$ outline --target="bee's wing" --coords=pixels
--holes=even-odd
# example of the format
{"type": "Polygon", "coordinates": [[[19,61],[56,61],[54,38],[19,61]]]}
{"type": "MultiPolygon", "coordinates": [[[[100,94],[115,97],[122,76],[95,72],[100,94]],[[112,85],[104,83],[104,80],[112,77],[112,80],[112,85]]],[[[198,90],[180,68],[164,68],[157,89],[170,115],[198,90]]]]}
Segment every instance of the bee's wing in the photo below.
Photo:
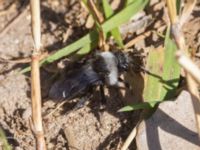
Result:
{"type": "Polygon", "coordinates": [[[64,80],[59,81],[54,84],[50,90],[49,95],[50,98],[55,99],[70,99],[75,97],[81,94],[84,94],[92,85],[99,84],[101,81],[99,77],[91,68],[92,67],[83,67],[80,69],[70,73],[64,80]]]}

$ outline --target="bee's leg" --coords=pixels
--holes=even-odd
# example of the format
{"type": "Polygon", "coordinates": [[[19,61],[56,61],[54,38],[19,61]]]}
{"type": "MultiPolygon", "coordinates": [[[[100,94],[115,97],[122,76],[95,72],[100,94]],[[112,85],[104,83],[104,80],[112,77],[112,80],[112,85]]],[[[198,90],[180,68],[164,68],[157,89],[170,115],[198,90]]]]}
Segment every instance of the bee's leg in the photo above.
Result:
{"type": "Polygon", "coordinates": [[[84,95],[84,96],[80,98],[80,99],[76,105],[74,107],[75,110],[79,109],[87,105],[88,103],[86,102],[90,102],[87,100],[91,99],[93,91],[93,89],[91,86],[84,95]]]}
{"type": "Polygon", "coordinates": [[[86,96],[85,96],[81,98],[80,99],[77,103],[70,111],[66,112],[66,114],[68,114],[73,111],[76,111],[84,107],[84,105],[85,107],[87,103],[85,102],[89,102],[88,101],[89,98],[87,94],[86,96]]]}
{"type": "Polygon", "coordinates": [[[106,103],[106,99],[104,89],[103,83],[101,86],[100,84],[100,90],[101,98],[101,102],[104,106],[106,103]]]}
{"type": "Polygon", "coordinates": [[[86,103],[87,99],[88,98],[82,97],[74,107],[73,110],[77,110],[84,107],[86,103]]]}
{"type": "Polygon", "coordinates": [[[74,106],[74,110],[77,110],[84,107],[84,105],[85,107],[87,103],[85,102],[90,102],[88,100],[90,99],[92,95],[91,94],[87,94],[86,96],[81,97],[77,104],[74,106]]]}

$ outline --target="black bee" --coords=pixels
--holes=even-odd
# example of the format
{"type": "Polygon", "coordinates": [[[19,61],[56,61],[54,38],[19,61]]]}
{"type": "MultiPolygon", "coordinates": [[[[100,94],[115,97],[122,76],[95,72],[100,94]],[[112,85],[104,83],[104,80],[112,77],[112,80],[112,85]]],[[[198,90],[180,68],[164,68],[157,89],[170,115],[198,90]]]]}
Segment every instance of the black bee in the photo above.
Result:
{"type": "Polygon", "coordinates": [[[72,99],[76,97],[84,95],[90,91],[93,87],[97,86],[101,86],[105,85],[110,86],[114,86],[118,87],[119,85],[119,75],[128,69],[129,60],[127,55],[121,52],[100,52],[93,58],[89,60],[82,66],[67,73],[67,74],[64,79],[56,82],[54,84],[51,88],[49,92],[49,97],[52,99],[72,99]]]}

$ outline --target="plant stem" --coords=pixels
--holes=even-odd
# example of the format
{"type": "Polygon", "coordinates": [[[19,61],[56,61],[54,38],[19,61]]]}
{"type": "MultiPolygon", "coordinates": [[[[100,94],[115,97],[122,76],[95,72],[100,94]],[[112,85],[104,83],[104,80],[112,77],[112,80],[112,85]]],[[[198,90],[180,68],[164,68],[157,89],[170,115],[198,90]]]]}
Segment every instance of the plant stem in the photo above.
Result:
{"type": "Polygon", "coordinates": [[[31,89],[32,109],[32,130],[35,136],[36,140],[36,149],[39,150],[46,150],[46,146],[44,136],[43,128],[42,124],[41,105],[41,97],[40,78],[40,72],[39,68],[40,52],[41,35],[40,22],[40,0],[31,0],[31,13],[32,19],[31,17],[32,25],[32,33],[34,44],[34,50],[32,54],[31,73],[31,89]]]}
{"type": "Polygon", "coordinates": [[[176,0],[167,0],[168,13],[169,15],[170,21],[172,24],[176,23],[177,19],[176,3],[176,0]]]}
{"type": "Polygon", "coordinates": [[[42,123],[41,106],[41,99],[40,76],[39,65],[39,61],[40,55],[36,53],[33,53],[32,56],[32,61],[31,68],[32,66],[31,75],[31,89],[32,107],[32,125],[33,129],[32,129],[36,139],[36,144],[37,150],[45,150],[46,148],[45,143],[43,130],[42,123]]]}
{"type": "Polygon", "coordinates": [[[40,0],[33,0],[29,1],[31,2],[31,17],[32,15],[31,19],[32,23],[31,21],[32,27],[32,34],[34,42],[35,49],[33,50],[38,51],[40,51],[41,37],[41,29],[40,24],[41,26],[40,17],[40,0]]]}

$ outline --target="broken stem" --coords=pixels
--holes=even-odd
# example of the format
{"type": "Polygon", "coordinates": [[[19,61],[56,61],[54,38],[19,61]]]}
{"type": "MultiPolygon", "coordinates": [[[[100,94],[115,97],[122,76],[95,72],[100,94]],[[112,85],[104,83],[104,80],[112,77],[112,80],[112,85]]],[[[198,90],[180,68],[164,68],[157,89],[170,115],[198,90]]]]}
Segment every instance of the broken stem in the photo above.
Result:
{"type": "Polygon", "coordinates": [[[176,1],[174,0],[166,0],[167,2],[168,12],[171,24],[175,24],[177,20],[176,4],[176,1]]]}
{"type": "Polygon", "coordinates": [[[129,146],[135,137],[137,133],[137,128],[139,124],[137,124],[133,129],[129,135],[121,149],[122,150],[127,150],[129,146]]]}
{"type": "Polygon", "coordinates": [[[32,56],[32,60],[31,69],[32,67],[31,74],[31,89],[32,107],[32,129],[36,139],[36,144],[37,150],[45,150],[46,148],[45,143],[43,130],[42,123],[41,106],[41,102],[40,79],[39,62],[39,54],[35,53],[35,55],[33,52],[32,56]]]}
{"type": "Polygon", "coordinates": [[[195,80],[197,82],[200,84],[200,69],[196,66],[192,60],[179,51],[178,51],[176,55],[177,60],[179,64],[183,67],[186,72],[187,70],[187,74],[188,72],[195,80]]]}

